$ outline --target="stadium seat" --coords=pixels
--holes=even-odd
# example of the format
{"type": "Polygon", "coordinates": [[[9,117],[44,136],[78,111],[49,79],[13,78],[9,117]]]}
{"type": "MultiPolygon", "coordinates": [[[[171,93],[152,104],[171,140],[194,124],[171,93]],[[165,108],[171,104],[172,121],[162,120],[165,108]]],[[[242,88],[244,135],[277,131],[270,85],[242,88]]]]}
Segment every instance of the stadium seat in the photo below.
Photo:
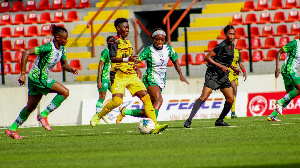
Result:
{"type": "Polygon", "coordinates": [[[282,53],[280,59],[281,60],[285,60],[287,56],[287,53],[282,53]]]}
{"type": "Polygon", "coordinates": [[[21,37],[25,36],[25,28],[22,26],[17,26],[16,28],[15,26],[14,35],[10,36],[13,37],[21,37]]]}
{"type": "Polygon", "coordinates": [[[251,24],[255,24],[259,21],[257,21],[257,17],[255,13],[249,13],[251,14],[247,14],[245,22],[244,21],[243,25],[249,24],[247,23],[251,24]]]}
{"type": "Polygon", "coordinates": [[[12,10],[10,10],[10,12],[14,12],[25,11],[25,9],[22,1],[16,1],[13,3],[12,10]]]}
{"type": "Polygon", "coordinates": [[[41,32],[40,36],[46,36],[51,35],[50,25],[43,25],[41,28],[41,32]]]}
{"type": "Polygon", "coordinates": [[[22,53],[24,52],[21,51],[16,51],[14,55],[14,59],[10,62],[21,62],[22,57],[22,53]]]}
{"type": "Polygon", "coordinates": [[[249,60],[249,52],[247,51],[240,51],[242,62],[248,62],[249,60]]]}
{"type": "Polygon", "coordinates": [[[285,13],[281,11],[277,12],[274,14],[274,20],[270,22],[273,23],[279,23],[287,21],[286,20],[285,13]]]}
{"type": "Polygon", "coordinates": [[[268,10],[269,6],[268,1],[266,0],[259,0],[257,4],[257,8],[253,10],[256,11],[268,10]]]}
{"type": "Polygon", "coordinates": [[[299,13],[298,11],[290,11],[288,16],[288,20],[285,21],[288,22],[295,22],[299,21],[299,16],[300,18],[299,13]]]}
{"type": "Polygon", "coordinates": [[[46,12],[42,13],[40,17],[40,21],[36,23],[41,24],[48,23],[52,21],[52,20],[51,16],[49,12],[46,12]]]}
{"type": "Polygon", "coordinates": [[[139,68],[145,68],[146,66],[145,60],[144,60],[139,64],[139,68]]]}
{"type": "Polygon", "coordinates": [[[252,62],[256,62],[264,60],[264,55],[262,51],[263,50],[255,50],[252,55],[252,62]]]}
{"type": "Polygon", "coordinates": [[[38,11],[49,10],[50,8],[50,2],[47,0],[41,0],[39,4],[39,9],[37,9],[38,11]]]}
{"type": "Polygon", "coordinates": [[[214,49],[214,48],[218,43],[218,41],[216,40],[211,40],[212,41],[209,41],[208,45],[208,49],[204,51],[206,52],[209,52],[214,49]]]}
{"type": "Polygon", "coordinates": [[[76,59],[70,61],[70,65],[72,68],[76,68],[78,70],[82,70],[82,68],[80,60],[76,59]]]}
{"type": "Polygon", "coordinates": [[[216,38],[219,39],[225,39],[226,37],[224,33],[224,28],[223,28],[220,33],[220,35],[216,38]]]}
{"type": "MultiPolygon", "coordinates": [[[[11,52],[3,52],[3,63],[7,63],[12,61],[12,59],[11,52]]],[[[1,59],[0,62],[1,64],[1,59]]]]}
{"type": "Polygon", "coordinates": [[[287,44],[289,41],[290,43],[290,38],[288,37],[281,37],[279,41],[279,45],[275,47],[277,48],[281,48],[287,44]]]}
{"type": "Polygon", "coordinates": [[[271,17],[269,12],[263,12],[265,13],[261,13],[260,18],[260,22],[256,23],[259,24],[264,24],[272,22],[271,21],[271,17]]]}
{"type": "Polygon", "coordinates": [[[26,49],[25,41],[22,39],[17,39],[14,44],[14,48],[10,50],[15,51],[22,50],[26,49]]]}
{"type": "Polygon", "coordinates": [[[47,43],[51,42],[52,39],[50,38],[44,38],[42,41],[42,45],[46,44],[47,43]]]}
{"type": "Polygon", "coordinates": [[[291,32],[287,35],[299,35],[300,33],[300,25],[298,22],[297,24],[293,24],[291,27],[291,32]]]}
{"type": "Polygon", "coordinates": [[[69,11],[68,13],[68,17],[67,15],[68,19],[66,20],[64,20],[64,22],[68,22],[79,21],[79,19],[77,11],[69,11]]]}
{"type": "MultiPolygon", "coordinates": [[[[181,61],[180,66],[185,66],[186,64],[186,56],[184,53],[181,58],[181,61]]],[[[188,54],[188,62],[189,60],[188,64],[192,64],[193,63],[193,59],[191,54],[188,54]]]]}
{"type": "Polygon", "coordinates": [[[173,64],[170,58],[167,65],[168,67],[173,66],[173,64]]]}
{"type": "Polygon", "coordinates": [[[259,37],[260,36],[260,32],[258,27],[251,26],[253,27],[250,28],[251,32],[251,37],[259,37]]]}
{"type": "Polygon", "coordinates": [[[56,24],[57,26],[64,27],[65,28],[64,24],[56,24]]]}
{"type": "Polygon", "coordinates": [[[15,66],[15,70],[10,73],[12,74],[21,74],[21,63],[16,63],[15,66]]]}
{"type": "Polygon", "coordinates": [[[62,0],[53,0],[52,6],[53,7],[49,9],[51,10],[55,10],[62,9],[63,8],[63,4],[62,0]]]}
{"type": "Polygon", "coordinates": [[[239,25],[243,24],[243,18],[241,14],[234,14],[232,19],[232,23],[230,24],[235,25],[239,25]]]}
{"type": "MultiPolygon", "coordinates": [[[[37,55],[29,55],[28,61],[30,62],[34,62],[37,57],[37,55]]],[[[29,69],[31,69],[30,67],[29,69]]]]}
{"type": "MultiPolygon", "coordinates": [[[[7,63],[5,64],[4,65],[4,74],[10,74],[12,71],[11,64],[7,63]]],[[[2,72],[0,72],[0,75],[2,75],[2,72]]],[[[1,69],[0,68],[0,70],[1,70],[1,69]]]]}
{"type": "Polygon", "coordinates": [[[39,46],[39,44],[38,39],[30,39],[28,42],[28,48],[33,48],[39,46]]]}
{"type": "Polygon", "coordinates": [[[239,27],[237,28],[236,29],[236,38],[238,39],[239,38],[243,38],[247,37],[245,30],[243,27],[239,27]]]}
{"type": "Polygon", "coordinates": [[[277,44],[276,45],[276,41],[274,37],[267,37],[265,40],[264,47],[261,48],[264,49],[276,48],[277,44]]]}
{"type": "Polygon", "coordinates": [[[295,35],[294,40],[299,39],[300,39],[300,36],[296,36],[295,35]]]}
{"type": "Polygon", "coordinates": [[[39,34],[38,27],[34,25],[30,26],[29,26],[27,31],[27,35],[25,35],[25,37],[29,37],[38,36],[39,34]]]}
{"type": "Polygon", "coordinates": [[[248,47],[246,39],[238,39],[236,42],[236,48],[239,50],[243,50],[248,48],[248,47]]]}
{"type": "Polygon", "coordinates": [[[52,68],[52,71],[55,72],[62,72],[63,70],[61,66],[61,62],[59,61],[56,65],[56,66],[52,68]]]}
{"type": "Polygon", "coordinates": [[[258,49],[262,48],[262,46],[261,39],[259,38],[251,38],[251,49],[258,49]]]}
{"type": "Polygon", "coordinates": [[[11,37],[12,33],[11,32],[11,28],[9,27],[3,27],[1,30],[1,36],[2,38],[11,37]]]}
{"type": "Polygon", "coordinates": [[[29,0],[28,2],[27,0],[26,7],[25,11],[32,11],[37,10],[37,5],[35,0],[29,0]]]}
{"type": "Polygon", "coordinates": [[[24,14],[16,14],[15,17],[15,22],[10,24],[15,25],[23,24],[25,22],[25,18],[24,14]]]}
{"type": "Polygon", "coordinates": [[[76,1],[74,0],[66,0],[65,7],[62,8],[65,9],[70,9],[78,7],[77,6],[76,1]]]}
{"type": "Polygon", "coordinates": [[[55,23],[62,22],[65,20],[64,13],[65,12],[58,11],[54,13],[54,18],[51,22],[51,23],[55,23]]]}
{"type": "Polygon", "coordinates": [[[283,9],[288,9],[297,8],[298,7],[297,2],[297,0],[286,0],[286,4],[284,8],[283,6],[283,9]]]}
{"type": "Polygon", "coordinates": [[[240,12],[244,12],[253,11],[255,8],[254,1],[246,1],[244,5],[244,8],[240,10],[242,11],[240,12]]]}
{"type": "Polygon", "coordinates": [[[0,25],[9,25],[12,21],[11,22],[11,18],[10,14],[3,14],[1,17],[1,21],[0,25]]]}
{"type": "Polygon", "coordinates": [[[204,57],[207,56],[203,53],[198,53],[195,58],[195,62],[191,64],[193,65],[197,65],[206,64],[206,60],[205,62],[204,57]]]}
{"type": "Polygon", "coordinates": [[[79,2],[79,6],[75,8],[79,9],[84,8],[91,7],[90,4],[89,0],[80,0],[79,2]]]}
{"type": "Polygon", "coordinates": [[[274,10],[281,9],[283,8],[283,5],[282,0],[272,0],[272,7],[268,9],[270,10],[274,10]]]}
{"type": "Polygon", "coordinates": [[[27,22],[24,22],[24,24],[33,24],[38,22],[37,14],[35,13],[29,13],[27,16],[27,22]]]}
{"type": "Polygon", "coordinates": [[[10,12],[9,11],[11,10],[10,3],[8,2],[0,2],[0,13],[10,12]]]}
{"type": "Polygon", "coordinates": [[[263,37],[274,36],[274,32],[272,26],[264,26],[262,31],[262,35],[259,37],[263,37]]]}
{"type": "Polygon", "coordinates": [[[281,36],[288,35],[288,29],[286,25],[281,25],[277,26],[277,32],[275,36],[281,36]]]}
{"type": "Polygon", "coordinates": [[[3,40],[2,43],[3,51],[8,51],[12,49],[12,45],[11,40],[3,40]]]}
{"type": "Polygon", "coordinates": [[[272,61],[276,60],[276,54],[277,50],[275,49],[270,49],[272,50],[268,50],[267,55],[267,57],[263,60],[266,61],[272,61]]]}

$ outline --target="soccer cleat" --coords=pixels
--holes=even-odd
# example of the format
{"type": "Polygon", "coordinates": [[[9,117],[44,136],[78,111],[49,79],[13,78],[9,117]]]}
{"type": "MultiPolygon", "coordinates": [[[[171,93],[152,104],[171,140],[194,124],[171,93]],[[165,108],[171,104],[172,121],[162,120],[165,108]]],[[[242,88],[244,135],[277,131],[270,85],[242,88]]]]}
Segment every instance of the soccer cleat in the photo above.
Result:
{"type": "Polygon", "coordinates": [[[231,116],[232,120],[233,118],[237,118],[237,115],[236,114],[232,114],[231,116]]]}
{"type": "Polygon", "coordinates": [[[153,134],[158,134],[168,128],[168,124],[161,125],[157,124],[155,126],[155,131],[154,129],[153,134]]]}
{"type": "Polygon", "coordinates": [[[47,117],[42,117],[39,113],[37,116],[37,119],[46,130],[51,131],[51,128],[48,122],[47,117]]]}
{"type": "Polygon", "coordinates": [[[228,117],[226,115],[224,119],[231,119],[228,117]]]}
{"type": "Polygon", "coordinates": [[[125,116],[123,113],[123,111],[127,108],[124,106],[120,106],[122,107],[119,107],[120,114],[119,115],[117,118],[116,123],[119,124],[125,116]]]}
{"type": "Polygon", "coordinates": [[[96,113],[91,119],[90,121],[90,125],[93,127],[95,127],[100,121],[100,115],[99,117],[96,113]]]}
{"type": "Polygon", "coordinates": [[[101,118],[103,119],[105,123],[109,124],[109,123],[106,117],[104,116],[101,118]]]}
{"type": "Polygon", "coordinates": [[[267,120],[270,121],[280,122],[282,120],[277,119],[277,117],[275,116],[268,116],[267,120]]]}
{"type": "Polygon", "coordinates": [[[276,109],[279,114],[282,115],[282,112],[284,108],[282,104],[281,104],[279,100],[276,100],[275,105],[276,103],[276,109]]]}
{"type": "Polygon", "coordinates": [[[190,128],[190,126],[192,122],[188,120],[187,119],[184,123],[184,127],[186,128],[190,128]]]}
{"type": "Polygon", "coordinates": [[[215,126],[230,126],[230,125],[226,123],[222,120],[223,121],[218,121],[218,119],[215,123],[215,126]]]}
{"type": "Polygon", "coordinates": [[[23,137],[20,137],[17,132],[18,131],[14,131],[7,129],[5,132],[6,136],[9,137],[10,137],[14,139],[23,139],[23,137]]]}

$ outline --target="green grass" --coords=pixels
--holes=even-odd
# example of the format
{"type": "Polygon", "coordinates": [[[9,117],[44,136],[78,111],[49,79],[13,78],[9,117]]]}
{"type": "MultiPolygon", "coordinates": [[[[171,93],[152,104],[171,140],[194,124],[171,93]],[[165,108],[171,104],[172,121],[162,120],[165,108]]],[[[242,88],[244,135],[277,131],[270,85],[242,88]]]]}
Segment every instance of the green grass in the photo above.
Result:
{"type": "Polygon", "coordinates": [[[5,129],[0,129],[0,167],[49,167],[53,168],[66,167],[148,167],[163,168],[168,167],[172,168],[177,167],[258,167],[300,167],[300,115],[286,115],[278,117],[283,121],[279,122],[268,122],[265,117],[253,117],[232,119],[225,121],[234,126],[231,127],[214,127],[214,119],[202,120],[193,120],[192,127],[188,129],[183,128],[183,121],[160,122],[163,123],[169,123],[169,128],[160,135],[141,135],[137,129],[137,123],[115,125],[117,124],[103,125],[98,125],[94,128],[87,126],[53,126],[51,132],[47,132],[42,128],[19,128],[19,134],[25,138],[22,140],[15,140],[4,136],[5,129]]]}

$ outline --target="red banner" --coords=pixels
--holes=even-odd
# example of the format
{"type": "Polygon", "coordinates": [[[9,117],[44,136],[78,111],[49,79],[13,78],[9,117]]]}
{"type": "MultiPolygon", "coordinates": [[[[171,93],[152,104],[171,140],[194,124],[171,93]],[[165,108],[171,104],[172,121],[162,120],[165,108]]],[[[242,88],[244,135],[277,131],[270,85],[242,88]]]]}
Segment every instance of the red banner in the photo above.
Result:
{"type": "MultiPolygon", "coordinates": [[[[285,92],[270,92],[268,93],[249,93],[248,96],[247,115],[248,116],[260,116],[269,115],[274,111],[275,107],[275,101],[280,99],[287,93],[285,92]]],[[[295,98],[289,103],[289,104],[283,111],[283,115],[288,114],[300,114],[300,98],[299,96],[295,98]]]]}

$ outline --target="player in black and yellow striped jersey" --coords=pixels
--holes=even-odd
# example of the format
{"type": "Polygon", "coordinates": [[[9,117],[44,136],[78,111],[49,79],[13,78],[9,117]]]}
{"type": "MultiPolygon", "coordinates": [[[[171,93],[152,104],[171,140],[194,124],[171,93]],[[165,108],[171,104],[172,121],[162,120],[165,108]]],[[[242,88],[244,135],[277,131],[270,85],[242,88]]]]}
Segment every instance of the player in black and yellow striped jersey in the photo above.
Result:
{"type": "Polygon", "coordinates": [[[144,105],[146,115],[155,122],[156,125],[154,133],[158,133],[166,129],[168,126],[167,124],[163,125],[157,124],[156,118],[155,111],[152,105],[149,94],[148,94],[145,86],[141,80],[140,80],[135,72],[135,67],[138,62],[137,60],[137,56],[133,56],[133,49],[130,41],[126,38],[129,33],[129,27],[128,20],[124,18],[119,18],[115,20],[114,25],[118,35],[111,39],[108,45],[111,62],[110,81],[111,86],[112,100],[105,105],[99,113],[94,115],[91,120],[90,124],[94,127],[100,120],[104,116],[114,109],[122,104],[123,100],[123,95],[126,88],[131,92],[132,96],[136,96],[140,98],[144,105]]]}

